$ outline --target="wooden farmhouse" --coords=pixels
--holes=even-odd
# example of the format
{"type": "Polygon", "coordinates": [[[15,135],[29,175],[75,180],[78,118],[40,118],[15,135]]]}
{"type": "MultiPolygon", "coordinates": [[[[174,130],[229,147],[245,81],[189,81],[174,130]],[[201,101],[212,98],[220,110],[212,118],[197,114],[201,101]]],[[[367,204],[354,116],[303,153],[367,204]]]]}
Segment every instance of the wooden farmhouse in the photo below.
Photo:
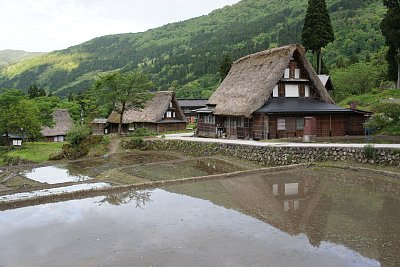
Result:
{"type": "Polygon", "coordinates": [[[57,109],[53,111],[53,116],[54,126],[50,128],[51,127],[47,127],[43,128],[41,132],[43,136],[44,136],[46,141],[51,142],[61,142],[65,141],[66,136],[69,131],[74,125],[73,121],[67,109],[57,109]]]}
{"type": "MultiPolygon", "coordinates": [[[[124,113],[122,123],[122,132],[125,133],[132,132],[136,129],[140,128],[144,128],[149,131],[160,133],[160,132],[184,130],[186,129],[186,119],[179,105],[174,92],[170,91],[159,91],[153,93],[154,97],[146,103],[144,108],[140,110],[132,109],[126,110],[124,113]]],[[[118,133],[118,126],[120,119],[120,114],[114,110],[110,115],[107,120],[110,133],[118,133]]]]}
{"type": "MultiPolygon", "coordinates": [[[[306,58],[304,48],[299,45],[290,45],[268,50],[246,56],[234,62],[228,75],[211,97],[207,103],[207,107],[197,111],[198,115],[198,136],[207,137],[220,137],[250,139],[256,140],[281,138],[304,137],[305,121],[312,118],[312,135],[319,137],[354,135],[360,135],[364,134],[363,124],[367,118],[365,112],[343,108],[335,105],[333,100],[308,60],[306,58]]],[[[329,77],[325,77],[325,84],[331,83],[329,77]]],[[[333,89],[332,84],[328,85],[333,89]]]]}

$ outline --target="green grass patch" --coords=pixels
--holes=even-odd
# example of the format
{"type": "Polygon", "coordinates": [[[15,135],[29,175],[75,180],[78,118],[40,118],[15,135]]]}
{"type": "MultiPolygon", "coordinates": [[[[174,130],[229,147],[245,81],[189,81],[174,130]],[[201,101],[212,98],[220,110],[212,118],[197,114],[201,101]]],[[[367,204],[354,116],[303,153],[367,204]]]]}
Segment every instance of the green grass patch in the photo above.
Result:
{"type": "Polygon", "coordinates": [[[14,157],[19,157],[26,160],[37,162],[43,162],[48,160],[50,154],[60,152],[64,143],[42,142],[37,142],[33,143],[25,143],[21,148],[17,148],[13,150],[10,152],[6,153],[7,156],[14,157]]]}
{"type": "Polygon", "coordinates": [[[355,96],[351,96],[338,103],[338,105],[347,108],[349,108],[349,104],[352,102],[357,102],[357,109],[365,110],[368,111],[372,111],[372,108],[383,100],[386,100],[390,98],[399,99],[400,99],[400,90],[395,89],[391,89],[389,90],[385,90],[381,92],[376,93],[372,92],[355,96]]]}
{"type": "Polygon", "coordinates": [[[195,131],[192,129],[185,129],[187,130],[174,131],[170,131],[159,133],[163,135],[170,134],[186,133],[192,133],[195,131]]]}

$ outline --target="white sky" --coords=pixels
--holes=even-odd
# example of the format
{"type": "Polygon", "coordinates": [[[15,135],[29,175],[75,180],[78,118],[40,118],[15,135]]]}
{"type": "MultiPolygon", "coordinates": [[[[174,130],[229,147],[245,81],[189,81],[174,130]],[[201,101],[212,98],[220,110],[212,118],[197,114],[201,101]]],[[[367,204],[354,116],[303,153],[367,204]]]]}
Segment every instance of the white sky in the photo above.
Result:
{"type": "Polygon", "coordinates": [[[0,0],[0,50],[8,49],[23,50],[31,52],[46,52],[65,48],[82,43],[96,37],[112,34],[143,31],[169,23],[207,14],[213,10],[219,8],[239,2],[239,0],[0,0]]]}

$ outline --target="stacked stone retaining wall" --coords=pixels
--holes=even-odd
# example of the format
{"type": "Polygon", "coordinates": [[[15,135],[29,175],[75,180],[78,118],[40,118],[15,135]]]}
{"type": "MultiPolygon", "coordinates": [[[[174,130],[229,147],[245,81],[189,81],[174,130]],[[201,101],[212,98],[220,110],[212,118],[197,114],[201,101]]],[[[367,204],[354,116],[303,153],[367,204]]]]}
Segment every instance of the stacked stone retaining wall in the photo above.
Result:
{"type": "Polygon", "coordinates": [[[371,147],[367,148],[349,148],[327,147],[281,147],[255,146],[236,144],[208,143],[175,140],[147,140],[147,148],[153,150],[170,150],[179,151],[191,156],[210,156],[219,155],[232,157],[247,160],[258,163],[265,166],[276,166],[292,164],[305,163],[315,161],[351,161],[360,163],[379,164],[400,167],[400,151],[396,150],[376,148],[371,147]]]}

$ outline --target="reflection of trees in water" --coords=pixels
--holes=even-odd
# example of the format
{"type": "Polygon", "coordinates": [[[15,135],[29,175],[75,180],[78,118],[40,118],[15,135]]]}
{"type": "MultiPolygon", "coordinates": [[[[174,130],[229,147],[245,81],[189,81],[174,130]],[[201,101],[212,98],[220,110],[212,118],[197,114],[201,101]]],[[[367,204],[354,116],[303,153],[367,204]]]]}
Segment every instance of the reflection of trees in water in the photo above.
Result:
{"type": "Polygon", "coordinates": [[[131,191],[116,193],[111,194],[106,196],[103,200],[99,201],[100,205],[107,202],[108,203],[112,205],[116,205],[117,206],[129,203],[132,201],[136,201],[136,208],[142,208],[147,204],[145,203],[151,202],[151,199],[150,199],[152,191],[148,190],[144,191],[131,191]]]}

